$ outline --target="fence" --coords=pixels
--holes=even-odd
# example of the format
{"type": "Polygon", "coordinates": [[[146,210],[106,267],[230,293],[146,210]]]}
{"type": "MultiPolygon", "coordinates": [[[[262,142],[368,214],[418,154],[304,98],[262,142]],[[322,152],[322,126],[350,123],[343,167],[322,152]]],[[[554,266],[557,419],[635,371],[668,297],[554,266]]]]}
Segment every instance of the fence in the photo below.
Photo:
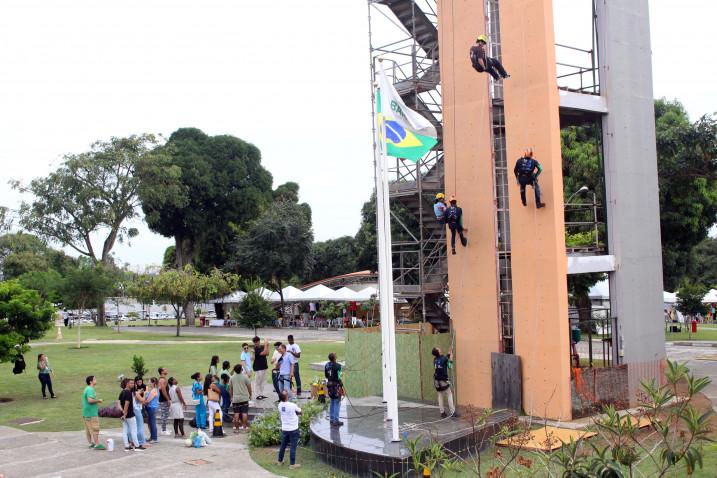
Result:
{"type": "MultiPolygon", "coordinates": [[[[437,334],[425,335],[415,332],[403,333],[399,331],[396,335],[398,396],[402,399],[432,401],[437,398],[433,382],[433,357],[431,353],[432,348],[438,346],[444,353],[449,349],[451,340],[450,334],[437,334]]],[[[382,396],[381,336],[380,328],[346,329],[346,371],[345,386],[349,397],[382,396]]]]}

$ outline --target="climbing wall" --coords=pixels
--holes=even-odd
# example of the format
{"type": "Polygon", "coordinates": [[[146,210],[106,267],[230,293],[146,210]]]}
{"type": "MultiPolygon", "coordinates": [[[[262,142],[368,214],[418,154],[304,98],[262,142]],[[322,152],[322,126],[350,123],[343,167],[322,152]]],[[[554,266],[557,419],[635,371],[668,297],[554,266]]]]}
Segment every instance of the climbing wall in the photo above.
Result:
{"type": "Polygon", "coordinates": [[[442,0],[438,2],[439,36],[443,108],[446,197],[455,194],[464,213],[464,226],[469,230],[467,236],[469,243],[467,249],[457,244],[457,255],[448,255],[451,318],[456,342],[458,404],[491,407],[491,352],[498,352],[500,345],[496,251],[496,231],[493,201],[494,194],[493,167],[491,152],[490,98],[487,80],[472,69],[469,59],[469,50],[485,18],[483,2],[475,0],[442,0]]]}
{"type": "Polygon", "coordinates": [[[526,147],[532,148],[544,171],[539,180],[546,208],[537,210],[531,187],[527,190],[528,207],[522,206],[518,186],[513,182],[510,194],[510,216],[515,353],[521,357],[523,372],[523,403],[526,413],[556,419],[571,419],[571,404],[568,324],[567,265],[564,230],[562,167],[559,116],[559,99],[556,77],[552,0],[514,0],[500,3],[501,39],[503,58],[506,68],[512,77],[504,82],[504,105],[507,154],[510,164],[521,156],[526,147]]]}

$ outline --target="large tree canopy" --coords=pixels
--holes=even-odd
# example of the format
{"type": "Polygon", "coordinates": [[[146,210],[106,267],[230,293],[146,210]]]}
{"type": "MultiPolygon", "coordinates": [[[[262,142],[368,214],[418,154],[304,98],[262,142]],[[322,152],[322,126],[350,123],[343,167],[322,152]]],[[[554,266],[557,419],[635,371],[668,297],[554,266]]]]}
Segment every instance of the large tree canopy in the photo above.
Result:
{"type": "Polygon", "coordinates": [[[300,205],[289,201],[278,201],[271,204],[237,239],[235,245],[235,252],[227,266],[239,271],[245,276],[255,276],[272,285],[279,291],[290,278],[295,275],[302,277],[311,269],[311,252],[313,237],[311,223],[306,216],[304,208],[300,205]]]}
{"type": "Polygon", "coordinates": [[[0,276],[5,279],[15,278],[27,273],[36,272],[45,272],[52,269],[62,275],[70,268],[74,266],[77,261],[61,251],[49,247],[39,237],[26,233],[18,232],[0,236],[0,276]]]}
{"type": "Polygon", "coordinates": [[[717,214],[717,121],[714,116],[704,116],[692,124],[683,106],[678,102],[661,99],[655,102],[655,113],[660,195],[662,252],[665,287],[669,290],[675,289],[690,267],[692,249],[707,237],[708,230],[714,225],[717,214]]]}
{"type": "Polygon", "coordinates": [[[31,193],[35,198],[30,202],[23,202],[19,211],[20,225],[46,239],[67,246],[96,263],[108,263],[115,243],[137,235],[137,229],[126,227],[126,221],[137,216],[139,179],[135,173],[140,163],[155,155],[158,142],[154,136],[146,134],[95,142],[87,153],[65,155],[62,166],[44,178],[35,179],[26,187],[15,181],[14,187],[25,193],[31,193]],[[103,239],[99,248],[91,239],[99,234],[103,239]]]}
{"type": "Polygon", "coordinates": [[[249,221],[257,217],[261,211],[272,199],[272,176],[261,164],[261,156],[258,147],[230,135],[210,136],[195,128],[183,128],[173,132],[164,148],[168,157],[150,164],[141,171],[144,184],[141,195],[143,209],[150,229],[164,236],[175,238],[177,267],[196,263],[197,269],[206,270],[223,265],[226,261],[230,242],[234,236],[234,228],[241,228],[249,221]],[[160,188],[151,188],[157,182],[160,188]]]}

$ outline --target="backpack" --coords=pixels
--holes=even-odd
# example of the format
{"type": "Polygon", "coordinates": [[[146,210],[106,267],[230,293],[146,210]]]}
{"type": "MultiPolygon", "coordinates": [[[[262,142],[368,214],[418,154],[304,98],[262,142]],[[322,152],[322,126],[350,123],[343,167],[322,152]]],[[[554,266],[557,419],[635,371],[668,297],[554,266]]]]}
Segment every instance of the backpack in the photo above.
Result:
{"type": "Polygon", "coordinates": [[[524,177],[528,177],[532,176],[534,165],[533,160],[523,157],[518,160],[517,169],[518,176],[524,177]]]}
{"type": "Polygon", "coordinates": [[[23,373],[26,367],[26,364],[23,356],[19,355],[16,359],[14,363],[13,372],[15,374],[19,374],[23,373]]]}
{"type": "Polygon", "coordinates": [[[480,64],[478,60],[479,60],[479,56],[478,55],[474,53],[473,49],[471,47],[470,56],[471,64],[475,70],[481,73],[485,72],[485,70],[480,64]]]}
{"type": "Polygon", "coordinates": [[[451,207],[447,208],[444,214],[445,219],[448,224],[457,224],[459,219],[459,210],[457,206],[449,206],[451,207]]]}

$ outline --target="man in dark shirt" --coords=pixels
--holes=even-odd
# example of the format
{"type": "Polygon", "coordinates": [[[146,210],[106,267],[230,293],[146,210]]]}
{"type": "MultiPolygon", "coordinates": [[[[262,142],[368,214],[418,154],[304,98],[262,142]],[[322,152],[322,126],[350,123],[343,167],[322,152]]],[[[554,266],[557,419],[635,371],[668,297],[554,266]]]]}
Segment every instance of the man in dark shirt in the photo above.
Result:
{"type": "Polygon", "coordinates": [[[520,186],[520,191],[522,204],[526,207],[526,186],[531,185],[534,190],[536,207],[541,208],[545,206],[541,201],[540,190],[538,182],[538,176],[542,173],[542,168],[539,162],[533,158],[533,151],[530,149],[525,152],[523,156],[517,160],[514,169],[514,174],[520,186]]]}
{"type": "Polygon", "coordinates": [[[434,385],[436,389],[438,397],[438,405],[442,419],[452,415],[455,419],[460,416],[456,413],[448,371],[451,363],[452,347],[446,355],[442,355],[440,348],[436,347],[431,350],[434,357],[434,385]],[[448,409],[449,413],[447,415],[444,408],[444,400],[447,400],[448,409]]]}
{"type": "Polygon", "coordinates": [[[253,369],[256,375],[255,388],[257,395],[257,400],[262,400],[268,397],[263,395],[264,387],[266,380],[266,375],[268,367],[267,358],[269,347],[268,341],[266,337],[263,346],[260,342],[260,338],[256,335],[252,340],[254,348],[254,358],[253,369]]]}
{"type": "Polygon", "coordinates": [[[123,441],[125,451],[143,451],[147,448],[139,444],[137,433],[137,424],[134,411],[133,402],[134,380],[124,378],[121,383],[122,389],[118,399],[122,415],[121,417],[123,430],[123,441]]]}
{"type": "Polygon", "coordinates": [[[327,381],[327,387],[330,400],[330,405],[329,410],[331,426],[340,426],[344,424],[339,419],[341,395],[343,384],[341,379],[342,367],[337,361],[335,352],[328,355],[328,361],[325,365],[325,377],[327,381]]]}
{"type": "Polygon", "coordinates": [[[450,206],[444,211],[444,219],[451,232],[451,244],[452,254],[455,255],[456,251],[455,247],[456,233],[460,236],[461,244],[465,247],[467,244],[467,240],[463,234],[464,230],[462,222],[462,209],[457,206],[457,200],[455,196],[451,196],[450,201],[450,206]]]}
{"type": "Polygon", "coordinates": [[[477,39],[475,45],[470,48],[470,57],[472,65],[477,72],[487,72],[497,81],[503,78],[509,78],[510,76],[506,71],[500,61],[496,58],[488,57],[486,53],[487,41],[486,35],[480,35],[477,39]]]}

